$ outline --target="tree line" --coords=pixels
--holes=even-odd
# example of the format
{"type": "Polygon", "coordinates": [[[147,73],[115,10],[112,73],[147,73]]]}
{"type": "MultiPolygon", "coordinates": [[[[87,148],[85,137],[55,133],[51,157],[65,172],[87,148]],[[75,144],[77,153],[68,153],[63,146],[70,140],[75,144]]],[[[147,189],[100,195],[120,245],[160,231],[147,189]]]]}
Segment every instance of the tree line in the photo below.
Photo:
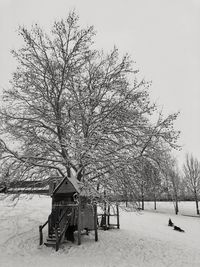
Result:
{"type": "Polygon", "coordinates": [[[156,209],[156,205],[157,201],[173,201],[174,203],[175,213],[178,214],[179,210],[178,205],[179,201],[194,201],[196,208],[196,212],[199,216],[199,204],[200,182],[200,161],[191,154],[186,154],[185,162],[180,170],[177,166],[177,162],[172,156],[167,158],[165,164],[160,168],[155,168],[147,164],[144,170],[144,173],[138,184],[139,191],[138,192],[137,198],[140,203],[141,209],[144,209],[144,201],[154,201],[154,209],[156,209]]]}

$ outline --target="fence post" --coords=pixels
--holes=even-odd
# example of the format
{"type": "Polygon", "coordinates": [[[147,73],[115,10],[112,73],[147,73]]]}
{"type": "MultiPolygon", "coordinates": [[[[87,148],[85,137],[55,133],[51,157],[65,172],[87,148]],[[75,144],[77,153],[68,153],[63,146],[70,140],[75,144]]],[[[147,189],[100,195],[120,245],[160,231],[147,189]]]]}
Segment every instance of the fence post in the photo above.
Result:
{"type": "Polygon", "coordinates": [[[58,226],[56,223],[55,231],[56,245],[56,251],[60,250],[59,249],[59,241],[58,230],[58,226]]]}
{"type": "Polygon", "coordinates": [[[51,213],[48,218],[48,237],[52,236],[51,235],[51,228],[52,226],[51,213]]]}

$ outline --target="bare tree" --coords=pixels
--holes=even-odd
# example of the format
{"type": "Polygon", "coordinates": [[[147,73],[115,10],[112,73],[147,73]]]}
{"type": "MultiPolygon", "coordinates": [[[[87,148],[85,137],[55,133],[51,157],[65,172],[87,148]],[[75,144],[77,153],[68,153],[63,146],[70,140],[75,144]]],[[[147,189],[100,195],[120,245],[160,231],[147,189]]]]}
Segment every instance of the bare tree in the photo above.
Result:
{"type": "Polygon", "coordinates": [[[137,70],[133,70],[133,65],[128,55],[120,58],[116,47],[108,54],[93,49],[93,40],[95,33],[93,27],[81,29],[78,23],[78,16],[74,13],[70,13],[67,19],[55,22],[51,30],[51,35],[46,34],[38,25],[34,25],[30,31],[24,27],[18,30],[24,41],[23,47],[17,51],[12,52],[19,64],[17,69],[13,76],[10,89],[3,91],[4,106],[0,111],[1,121],[0,130],[2,135],[1,142],[1,164],[2,168],[9,166],[9,174],[14,180],[43,179],[52,175],[62,177],[74,175],[87,188],[91,186],[96,188],[107,187],[117,191],[116,181],[114,173],[118,172],[118,179],[124,179],[123,174],[129,169],[124,166],[134,163],[138,158],[152,154],[156,143],[162,141],[174,148],[178,134],[172,127],[177,114],[170,115],[166,118],[159,116],[157,124],[151,124],[149,118],[155,109],[155,105],[150,103],[148,92],[150,84],[143,81],[137,82],[137,70]],[[12,142],[12,147],[8,144],[12,142]]]}
{"type": "Polygon", "coordinates": [[[162,173],[164,177],[165,181],[165,185],[168,191],[168,193],[171,197],[172,200],[174,204],[175,214],[178,214],[179,210],[178,203],[179,199],[180,183],[180,177],[178,169],[176,160],[168,153],[166,153],[165,160],[162,165],[161,170],[162,168],[162,173]]]}
{"type": "Polygon", "coordinates": [[[199,205],[198,203],[199,199],[200,183],[200,162],[195,158],[191,155],[187,154],[186,157],[186,161],[183,167],[184,174],[184,178],[186,185],[188,188],[192,193],[194,197],[196,205],[196,211],[199,216],[199,205]]]}
{"type": "Polygon", "coordinates": [[[154,201],[154,208],[156,211],[157,207],[157,200],[161,194],[163,190],[162,183],[162,177],[160,173],[160,171],[158,167],[153,165],[150,165],[148,169],[149,182],[148,184],[147,191],[148,197],[154,201]]]}

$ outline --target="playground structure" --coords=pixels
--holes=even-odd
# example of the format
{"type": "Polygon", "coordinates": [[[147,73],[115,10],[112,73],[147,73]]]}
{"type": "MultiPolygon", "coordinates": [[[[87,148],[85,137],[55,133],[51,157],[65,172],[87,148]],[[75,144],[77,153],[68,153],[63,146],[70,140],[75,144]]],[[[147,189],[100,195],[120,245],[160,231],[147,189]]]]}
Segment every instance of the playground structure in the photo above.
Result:
{"type": "Polygon", "coordinates": [[[50,194],[52,198],[52,204],[51,213],[48,218],[48,219],[44,224],[39,226],[40,245],[44,244],[49,247],[54,247],[58,251],[61,244],[66,240],[74,242],[75,240],[74,236],[74,232],[77,231],[77,242],[79,246],[81,243],[81,235],[84,231],[86,235],[93,229],[95,233],[95,241],[98,241],[98,227],[101,229],[106,230],[117,227],[119,230],[119,208],[117,204],[115,208],[109,204],[103,201],[103,213],[97,215],[97,204],[92,203],[87,195],[83,190],[81,191],[77,180],[73,178],[67,178],[67,177],[58,183],[52,183],[50,186],[50,194]],[[48,236],[45,243],[43,240],[43,230],[46,225],[48,228],[48,236]],[[111,223],[111,217],[115,217],[117,218],[117,223],[111,223]]]}
{"type": "Polygon", "coordinates": [[[72,178],[64,178],[58,185],[54,184],[51,195],[52,199],[52,209],[47,221],[43,225],[39,226],[40,240],[40,245],[43,244],[43,233],[42,231],[45,226],[48,225],[48,236],[47,240],[44,244],[47,246],[55,247],[56,251],[60,248],[59,247],[64,241],[66,239],[73,242],[74,240],[74,231],[78,231],[78,245],[82,244],[81,243],[81,233],[84,229],[87,235],[90,230],[95,230],[95,241],[99,240],[98,239],[97,226],[97,208],[96,204],[91,204],[89,198],[82,193],[80,193],[80,189],[78,184],[76,180],[72,178]]]}
{"type": "Polygon", "coordinates": [[[103,207],[103,213],[101,213],[97,214],[98,218],[98,222],[100,218],[100,220],[99,227],[103,229],[103,230],[107,230],[115,228],[119,229],[120,228],[119,219],[119,207],[118,203],[114,203],[116,204],[110,202],[106,203],[104,200],[103,207]]]}

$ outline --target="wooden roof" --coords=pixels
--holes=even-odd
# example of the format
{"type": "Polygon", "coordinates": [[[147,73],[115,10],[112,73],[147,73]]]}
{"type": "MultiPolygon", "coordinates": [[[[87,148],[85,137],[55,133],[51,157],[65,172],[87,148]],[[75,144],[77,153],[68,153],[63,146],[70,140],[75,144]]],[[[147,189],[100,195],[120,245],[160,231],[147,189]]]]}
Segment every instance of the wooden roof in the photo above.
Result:
{"type": "Polygon", "coordinates": [[[54,190],[53,193],[53,195],[57,194],[70,193],[80,193],[80,187],[77,180],[73,177],[67,178],[69,177],[65,177],[57,186],[54,190]]]}

